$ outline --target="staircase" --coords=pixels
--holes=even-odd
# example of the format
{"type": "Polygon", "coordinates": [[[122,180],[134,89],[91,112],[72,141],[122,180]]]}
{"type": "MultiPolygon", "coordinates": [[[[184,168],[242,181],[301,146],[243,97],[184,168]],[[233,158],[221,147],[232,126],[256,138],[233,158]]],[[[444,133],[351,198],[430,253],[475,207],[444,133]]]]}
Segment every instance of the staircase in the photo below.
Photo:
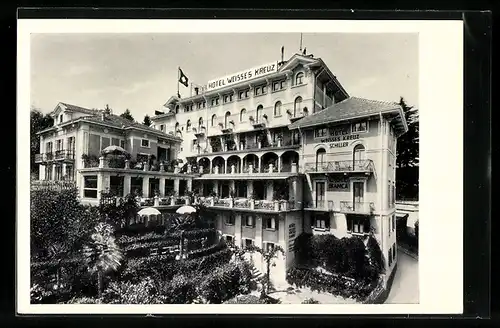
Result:
{"type": "Polygon", "coordinates": [[[257,283],[263,276],[263,275],[252,263],[251,266],[251,271],[252,277],[251,279],[252,281],[257,283]]]}

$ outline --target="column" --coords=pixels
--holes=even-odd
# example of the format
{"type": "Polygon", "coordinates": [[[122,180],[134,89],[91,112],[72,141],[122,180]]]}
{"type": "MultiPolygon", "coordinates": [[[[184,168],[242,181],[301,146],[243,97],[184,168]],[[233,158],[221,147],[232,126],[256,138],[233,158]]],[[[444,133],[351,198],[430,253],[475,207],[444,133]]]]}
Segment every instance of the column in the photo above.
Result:
{"type": "Polygon", "coordinates": [[[174,191],[176,195],[179,195],[179,190],[180,180],[179,178],[175,178],[174,181],[174,191]]]}
{"type": "Polygon", "coordinates": [[[97,201],[99,202],[101,199],[101,193],[103,190],[103,182],[104,176],[103,178],[103,173],[99,172],[97,175],[97,201]]]}
{"type": "Polygon", "coordinates": [[[266,200],[273,200],[273,196],[274,186],[273,180],[268,180],[267,187],[266,185],[267,191],[266,200]]]}
{"type": "Polygon", "coordinates": [[[236,194],[235,185],[235,180],[230,180],[229,183],[229,189],[234,191],[236,194]]]}
{"type": "Polygon", "coordinates": [[[209,160],[209,174],[213,173],[213,165],[212,160],[209,160]]]}
{"type": "Polygon", "coordinates": [[[62,166],[62,177],[60,178],[65,179],[66,173],[66,168],[67,164],[65,163],[63,163],[62,166]]]}
{"type": "Polygon", "coordinates": [[[252,180],[248,180],[247,183],[247,198],[250,198],[254,192],[253,186],[253,182],[252,180]]]}
{"type": "Polygon", "coordinates": [[[228,163],[227,158],[224,162],[224,174],[228,174],[228,166],[227,161],[228,163]]]}
{"type": "Polygon", "coordinates": [[[280,156],[278,157],[277,166],[277,171],[278,173],[281,172],[282,161],[282,157],[280,156]]]}
{"type": "Polygon", "coordinates": [[[262,165],[263,167],[262,162],[262,157],[259,157],[259,173],[262,173],[263,172],[262,165]]]}
{"type": "Polygon", "coordinates": [[[45,170],[46,166],[44,165],[39,165],[39,175],[38,179],[41,180],[45,180],[45,170]]]}
{"type": "Polygon", "coordinates": [[[110,174],[104,173],[103,172],[103,177],[102,190],[107,191],[109,191],[110,187],[110,174]]]}
{"type": "Polygon", "coordinates": [[[52,164],[52,173],[51,180],[55,180],[56,174],[56,165],[54,164],[52,164]]]}
{"type": "Polygon", "coordinates": [[[187,189],[188,191],[192,191],[192,186],[193,180],[190,178],[188,178],[186,182],[187,189]]]}
{"type": "Polygon", "coordinates": [[[213,189],[214,187],[213,192],[217,195],[218,195],[218,191],[219,187],[218,189],[219,185],[219,181],[214,181],[213,189]]]}
{"type": "Polygon", "coordinates": [[[164,197],[165,195],[165,178],[162,178],[162,176],[159,180],[159,191],[160,197],[164,197]]]}
{"type": "Polygon", "coordinates": [[[242,216],[241,214],[237,214],[235,218],[234,236],[235,240],[235,245],[240,246],[242,245],[242,241],[241,237],[242,233],[242,216]]]}
{"type": "Polygon", "coordinates": [[[147,198],[149,197],[149,177],[145,176],[144,175],[142,182],[142,197],[147,198]]]}
{"type": "Polygon", "coordinates": [[[255,225],[255,246],[260,247],[262,247],[262,217],[259,215],[254,215],[255,225]]]}
{"type": "Polygon", "coordinates": [[[124,176],[123,196],[127,196],[127,195],[131,194],[131,176],[127,175],[124,176]]]}

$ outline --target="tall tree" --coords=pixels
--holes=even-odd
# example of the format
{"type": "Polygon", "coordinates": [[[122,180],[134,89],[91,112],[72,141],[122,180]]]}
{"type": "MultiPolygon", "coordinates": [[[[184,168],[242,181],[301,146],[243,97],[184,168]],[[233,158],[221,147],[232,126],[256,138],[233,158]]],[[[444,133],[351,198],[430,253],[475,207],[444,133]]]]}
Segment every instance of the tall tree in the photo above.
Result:
{"type": "Polygon", "coordinates": [[[402,96],[399,103],[403,110],[408,126],[408,131],[397,140],[397,168],[418,166],[419,160],[419,116],[418,109],[408,105],[402,96]]]}
{"type": "Polygon", "coordinates": [[[120,114],[120,117],[127,119],[133,122],[134,120],[133,116],[131,114],[129,109],[126,109],[124,113],[120,114]]]}
{"type": "Polygon", "coordinates": [[[419,117],[418,110],[412,106],[408,105],[405,100],[401,97],[399,103],[403,110],[408,126],[408,131],[397,140],[397,156],[396,183],[397,189],[396,191],[398,199],[418,199],[419,169],[419,117]]]}
{"type": "Polygon", "coordinates": [[[144,125],[149,126],[152,124],[151,120],[149,116],[150,115],[145,115],[143,122],[144,125]]]}
{"type": "Polygon", "coordinates": [[[30,120],[31,124],[30,129],[30,167],[32,173],[38,173],[38,165],[35,165],[35,154],[40,153],[40,137],[36,133],[45,129],[53,125],[53,119],[47,114],[43,114],[39,109],[32,107],[30,114],[30,120]]]}

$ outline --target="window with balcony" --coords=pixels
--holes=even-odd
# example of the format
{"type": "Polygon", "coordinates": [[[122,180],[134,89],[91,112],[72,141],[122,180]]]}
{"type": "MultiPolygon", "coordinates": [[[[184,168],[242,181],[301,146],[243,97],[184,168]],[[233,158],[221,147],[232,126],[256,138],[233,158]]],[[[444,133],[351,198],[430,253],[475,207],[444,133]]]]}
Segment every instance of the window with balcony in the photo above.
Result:
{"type": "Polygon", "coordinates": [[[216,120],[217,118],[215,114],[213,116],[212,114],[211,121],[211,125],[213,128],[216,124],[216,120]]]}
{"type": "Polygon", "coordinates": [[[314,138],[323,138],[327,136],[327,128],[319,128],[314,130],[314,138]]]}
{"type": "Polygon", "coordinates": [[[304,83],[304,73],[302,72],[300,72],[296,74],[295,79],[295,85],[300,85],[304,83]]]}
{"type": "Polygon", "coordinates": [[[263,106],[261,105],[260,104],[257,108],[256,113],[255,122],[257,123],[262,121],[263,106]]]}
{"type": "Polygon", "coordinates": [[[368,122],[364,121],[365,122],[360,122],[352,124],[351,129],[353,134],[354,133],[358,133],[367,132],[368,130],[368,122]]]}
{"type": "Polygon", "coordinates": [[[274,116],[276,117],[281,116],[281,111],[282,105],[281,101],[279,101],[275,103],[274,110],[274,116]]]}
{"type": "Polygon", "coordinates": [[[273,91],[277,91],[281,90],[285,88],[286,81],[284,80],[280,80],[282,81],[277,81],[273,82],[273,91]]]}
{"type": "Polygon", "coordinates": [[[359,144],[355,146],[353,150],[353,158],[354,162],[358,164],[365,159],[365,147],[361,144],[359,144]]]}
{"type": "Polygon", "coordinates": [[[302,100],[303,100],[301,96],[297,96],[294,102],[294,108],[293,115],[294,117],[300,114],[301,113],[302,105],[302,100]]]}
{"type": "Polygon", "coordinates": [[[200,132],[201,130],[201,128],[203,125],[203,119],[204,118],[200,117],[198,123],[198,128],[200,131],[197,132],[200,132]]]}
{"type": "Polygon", "coordinates": [[[147,139],[141,139],[141,147],[148,148],[150,147],[150,141],[147,139]]]}
{"type": "Polygon", "coordinates": [[[240,112],[240,122],[245,122],[246,120],[246,110],[244,107],[240,112]]]}
{"type": "Polygon", "coordinates": [[[97,198],[97,192],[98,194],[97,185],[97,175],[93,176],[84,176],[84,198],[97,198]]]}
{"type": "Polygon", "coordinates": [[[274,218],[265,218],[264,221],[264,225],[265,229],[272,230],[276,230],[277,228],[276,223],[276,219],[274,218]]]}
{"type": "Polygon", "coordinates": [[[244,220],[245,218],[244,225],[247,227],[254,227],[254,223],[253,218],[251,215],[245,215],[245,216],[244,220]]]}
{"type": "Polygon", "coordinates": [[[226,112],[224,119],[224,126],[225,128],[229,128],[229,125],[231,113],[229,112],[230,111],[226,112]]]}
{"type": "Polygon", "coordinates": [[[315,201],[315,207],[318,208],[323,208],[325,205],[326,184],[324,181],[319,181],[321,182],[316,182],[315,187],[316,194],[315,201]]]}
{"type": "Polygon", "coordinates": [[[52,169],[53,169],[52,165],[48,165],[46,166],[45,167],[45,180],[52,180],[52,169]]]}

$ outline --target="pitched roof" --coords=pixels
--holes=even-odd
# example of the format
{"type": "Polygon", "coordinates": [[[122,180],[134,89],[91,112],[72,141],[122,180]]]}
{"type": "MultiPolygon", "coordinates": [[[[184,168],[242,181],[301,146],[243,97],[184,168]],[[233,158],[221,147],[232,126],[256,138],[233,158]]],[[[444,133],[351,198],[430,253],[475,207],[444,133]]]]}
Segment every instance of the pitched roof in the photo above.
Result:
{"type": "Polygon", "coordinates": [[[58,103],[61,104],[66,107],[66,109],[70,111],[74,111],[91,114],[97,114],[98,111],[96,110],[85,108],[78,106],[62,102],[58,103]]]}
{"type": "Polygon", "coordinates": [[[346,99],[311,115],[305,117],[289,125],[290,130],[291,129],[306,127],[310,127],[318,125],[330,123],[369,116],[381,113],[394,112],[402,112],[402,109],[398,103],[386,102],[353,97],[351,97],[346,99]]]}

